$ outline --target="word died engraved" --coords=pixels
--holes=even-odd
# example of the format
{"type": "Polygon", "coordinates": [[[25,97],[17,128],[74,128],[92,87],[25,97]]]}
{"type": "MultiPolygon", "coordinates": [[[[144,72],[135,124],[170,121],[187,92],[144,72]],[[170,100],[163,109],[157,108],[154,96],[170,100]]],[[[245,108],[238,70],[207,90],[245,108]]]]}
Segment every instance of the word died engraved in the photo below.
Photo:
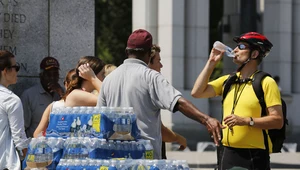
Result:
{"type": "Polygon", "coordinates": [[[26,21],[26,15],[24,14],[8,13],[2,13],[3,17],[3,21],[5,22],[16,23],[25,23],[26,21]]]}

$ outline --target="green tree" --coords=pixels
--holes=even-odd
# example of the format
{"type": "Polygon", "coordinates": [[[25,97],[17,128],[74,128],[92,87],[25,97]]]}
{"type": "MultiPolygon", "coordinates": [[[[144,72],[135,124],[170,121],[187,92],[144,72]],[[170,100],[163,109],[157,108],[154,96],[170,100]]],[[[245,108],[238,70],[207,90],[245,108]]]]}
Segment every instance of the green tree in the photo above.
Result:
{"type": "Polygon", "coordinates": [[[107,63],[118,65],[122,64],[124,59],[126,58],[125,51],[128,36],[132,33],[132,0],[95,0],[96,9],[95,13],[96,17],[95,26],[95,32],[96,36],[95,40],[96,46],[96,56],[97,56],[107,63]]]}
{"type": "MultiPolygon", "coordinates": [[[[214,42],[218,40],[221,41],[222,41],[223,25],[222,25],[223,9],[223,0],[212,0],[214,1],[210,1],[210,39],[209,54],[214,42]]],[[[217,78],[222,75],[223,66],[223,62],[222,61],[218,63],[211,76],[210,79],[213,80],[217,78]]]]}

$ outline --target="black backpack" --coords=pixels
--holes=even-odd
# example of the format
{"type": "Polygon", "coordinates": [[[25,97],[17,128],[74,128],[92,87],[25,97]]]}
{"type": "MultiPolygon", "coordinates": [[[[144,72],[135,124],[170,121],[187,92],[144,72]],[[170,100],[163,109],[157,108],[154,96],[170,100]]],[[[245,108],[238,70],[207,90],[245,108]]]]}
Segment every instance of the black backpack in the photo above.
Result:
{"type": "MultiPolygon", "coordinates": [[[[281,148],[283,147],[283,143],[286,138],[286,125],[288,125],[287,114],[287,109],[285,101],[281,98],[282,104],[282,108],[284,123],[282,128],[280,129],[269,129],[268,132],[270,138],[272,142],[273,147],[272,149],[272,153],[276,153],[281,152],[281,148]]],[[[267,76],[272,77],[269,74],[261,71],[260,71],[256,73],[255,74],[253,78],[254,79],[249,79],[245,81],[252,81],[252,86],[261,106],[262,110],[261,116],[265,116],[267,115],[266,110],[266,104],[264,98],[264,93],[261,85],[261,81],[267,76]]],[[[222,104],[232,84],[237,83],[237,76],[235,73],[230,75],[228,79],[224,81],[223,87],[224,85],[222,104]]],[[[267,134],[265,130],[263,130],[264,140],[265,146],[268,151],[269,151],[268,141],[267,138],[267,134]]]]}

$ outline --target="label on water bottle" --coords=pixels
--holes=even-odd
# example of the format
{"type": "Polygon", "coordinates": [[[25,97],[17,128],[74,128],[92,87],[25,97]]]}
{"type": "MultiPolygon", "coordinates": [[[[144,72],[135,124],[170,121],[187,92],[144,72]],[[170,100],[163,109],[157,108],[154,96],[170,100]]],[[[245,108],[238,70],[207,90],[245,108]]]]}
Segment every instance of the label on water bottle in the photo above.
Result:
{"type": "Polygon", "coordinates": [[[93,129],[94,127],[95,132],[100,132],[100,128],[101,122],[100,124],[101,120],[101,114],[95,114],[93,115],[92,124],[93,129]]]}
{"type": "Polygon", "coordinates": [[[150,151],[145,151],[145,159],[153,159],[153,154],[154,156],[153,150],[148,150],[150,151]]]}
{"type": "Polygon", "coordinates": [[[34,162],[35,158],[35,155],[31,154],[29,154],[27,158],[27,162],[34,162]]]}
{"type": "Polygon", "coordinates": [[[108,170],[108,166],[102,166],[101,165],[100,170],[108,170]]]}

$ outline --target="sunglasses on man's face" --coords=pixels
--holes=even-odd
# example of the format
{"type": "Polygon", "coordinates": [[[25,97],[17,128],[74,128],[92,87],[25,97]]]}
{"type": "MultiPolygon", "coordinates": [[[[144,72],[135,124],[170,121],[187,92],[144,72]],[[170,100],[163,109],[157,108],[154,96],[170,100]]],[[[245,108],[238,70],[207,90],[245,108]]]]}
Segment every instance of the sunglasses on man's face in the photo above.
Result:
{"type": "Polygon", "coordinates": [[[248,46],[244,44],[238,44],[237,46],[240,50],[244,50],[248,48],[248,46]]]}
{"type": "Polygon", "coordinates": [[[18,65],[14,65],[9,67],[10,68],[15,68],[15,69],[17,73],[20,69],[20,66],[18,65]]]}

